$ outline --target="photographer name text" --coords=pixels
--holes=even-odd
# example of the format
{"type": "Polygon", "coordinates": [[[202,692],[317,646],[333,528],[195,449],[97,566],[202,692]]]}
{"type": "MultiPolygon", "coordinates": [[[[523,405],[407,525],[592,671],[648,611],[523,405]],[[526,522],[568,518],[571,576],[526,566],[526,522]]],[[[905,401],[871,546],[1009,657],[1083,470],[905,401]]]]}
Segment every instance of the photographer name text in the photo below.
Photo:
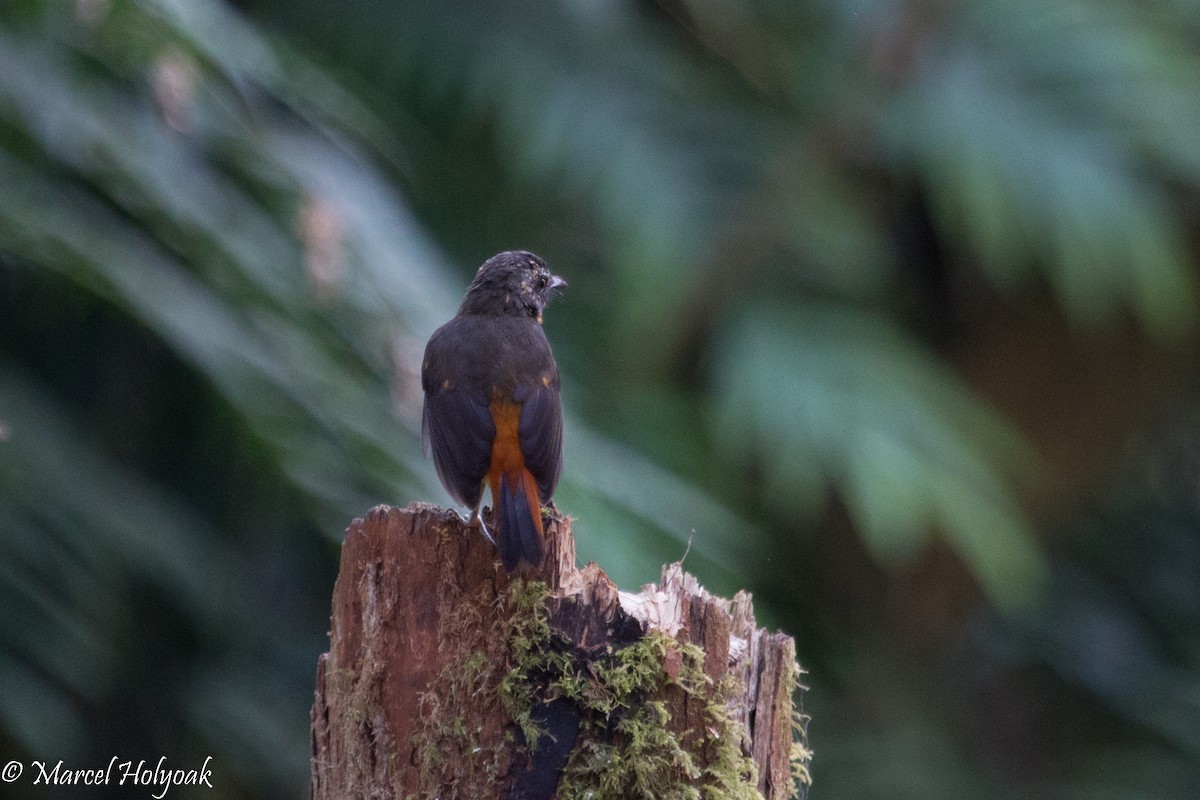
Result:
{"type": "Polygon", "coordinates": [[[28,772],[25,764],[17,760],[9,761],[0,772],[0,779],[7,783],[17,782],[23,775],[35,785],[60,786],[118,786],[139,787],[145,790],[156,800],[163,800],[173,786],[201,786],[212,788],[211,756],[207,757],[199,768],[187,769],[168,766],[166,756],[160,757],[154,765],[144,759],[122,761],[119,756],[113,756],[105,767],[82,769],[68,767],[62,759],[54,763],[35,760],[28,762],[28,772]]]}

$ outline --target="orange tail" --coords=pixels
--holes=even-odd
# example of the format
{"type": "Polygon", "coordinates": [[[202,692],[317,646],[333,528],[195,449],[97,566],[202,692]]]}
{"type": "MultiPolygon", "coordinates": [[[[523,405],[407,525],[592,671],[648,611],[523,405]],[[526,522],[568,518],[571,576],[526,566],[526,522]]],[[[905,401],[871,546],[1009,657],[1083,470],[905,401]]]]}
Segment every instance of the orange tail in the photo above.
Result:
{"type": "Polygon", "coordinates": [[[493,485],[494,517],[498,550],[506,570],[511,572],[523,561],[535,567],[542,563],[545,550],[540,504],[535,480],[527,470],[522,467],[501,474],[497,485],[493,485]]]}

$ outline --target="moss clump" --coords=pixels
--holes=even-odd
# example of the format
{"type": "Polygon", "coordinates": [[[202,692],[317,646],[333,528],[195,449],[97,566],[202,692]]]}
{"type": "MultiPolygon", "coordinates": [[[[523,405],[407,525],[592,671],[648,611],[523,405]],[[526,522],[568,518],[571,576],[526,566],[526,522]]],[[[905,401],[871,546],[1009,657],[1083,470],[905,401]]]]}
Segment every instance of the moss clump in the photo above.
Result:
{"type": "MultiPolygon", "coordinates": [[[[793,733],[793,739],[789,758],[794,797],[806,798],[808,790],[812,783],[810,768],[814,752],[808,747],[807,727],[810,717],[803,713],[798,703],[793,708],[791,724],[793,733]]],[[[784,676],[785,688],[789,695],[794,697],[796,688],[800,685],[799,678],[802,671],[800,665],[793,659],[788,673],[784,676]]]]}
{"type": "Polygon", "coordinates": [[[498,693],[501,701],[510,717],[521,731],[524,741],[535,746],[541,734],[531,715],[536,702],[549,698],[535,698],[536,678],[546,675],[566,675],[570,670],[570,658],[562,649],[550,647],[552,634],[546,600],[550,591],[544,582],[517,579],[511,584],[506,597],[501,599],[503,607],[497,609],[497,618],[502,621],[501,636],[506,645],[510,668],[499,682],[498,693]]]}
{"type": "Polygon", "coordinates": [[[711,694],[705,708],[706,726],[711,733],[709,744],[709,763],[705,771],[706,779],[703,796],[707,800],[715,800],[727,798],[739,800],[761,800],[761,794],[757,791],[758,777],[757,768],[752,759],[742,751],[742,742],[749,737],[744,725],[730,717],[728,702],[733,693],[741,688],[732,675],[725,677],[711,694]]]}
{"type": "Polygon", "coordinates": [[[660,632],[651,632],[629,645],[595,654],[576,651],[552,632],[544,585],[532,583],[514,587],[506,639],[511,667],[500,683],[500,698],[528,744],[535,747],[540,735],[532,713],[536,704],[567,698],[580,714],[580,733],[556,795],[563,800],[621,798],[644,798],[658,800],[759,800],[756,772],[752,760],[741,751],[745,729],[729,716],[726,703],[734,686],[732,677],[716,685],[703,672],[703,652],[695,645],[683,644],[660,632]],[[672,723],[672,711],[688,707],[702,709],[702,723],[694,730],[678,732],[672,723]]]}
{"type": "Polygon", "coordinates": [[[635,711],[617,722],[612,736],[582,738],[565,772],[558,796],[564,800],[591,798],[660,798],[667,800],[700,800],[701,794],[695,785],[702,773],[695,757],[682,746],[680,738],[669,730],[670,715],[663,701],[647,701],[635,711]]]}
{"type": "MultiPolygon", "coordinates": [[[[742,750],[747,734],[743,725],[729,715],[728,699],[742,689],[732,675],[714,683],[703,671],[704,655],[698,646],[681,643],[660,632],[651,632],[624,647],[608,647],[598,653],[579,650],[552,630],[548,587],[542,582],[515,579],[503,595],[495,599],[494,624],[480,625],[480,606],[472,604],[440,609],[444,644],[466,654],[441,670],[432,690],[421,697],[423,728],[416,740],[422,796],[459,796],[466,787],[498,783],[510,766],[507,756],[513,737],[486,736],[475,722],[492,703],[500,703],[530,750],[535,750],[544,732],[538,728],[536,709],[542,704],[567,699],[579,714],[579,733],[555,795],[563,800],[628,800],[761,800],[754,763],[742,750]],[[676,716],[685,714],[694,722],[686,731],[676,716]]],[[[808,752],[799,747],[792,755],[798,782],[806,782],[808,752]]]]}

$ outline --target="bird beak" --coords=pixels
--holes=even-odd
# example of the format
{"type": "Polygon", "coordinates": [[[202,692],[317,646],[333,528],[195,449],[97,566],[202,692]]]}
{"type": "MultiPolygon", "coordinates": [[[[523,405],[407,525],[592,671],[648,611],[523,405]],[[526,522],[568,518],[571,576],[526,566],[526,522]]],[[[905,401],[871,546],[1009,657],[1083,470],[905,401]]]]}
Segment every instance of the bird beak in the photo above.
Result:
{"type": "Polygon", "coordinates": [[[552,290],[560,288],[565,288],[567,285],[566,281],[560,277],[555,275],[551,275],[548,289],[552,290]]]}

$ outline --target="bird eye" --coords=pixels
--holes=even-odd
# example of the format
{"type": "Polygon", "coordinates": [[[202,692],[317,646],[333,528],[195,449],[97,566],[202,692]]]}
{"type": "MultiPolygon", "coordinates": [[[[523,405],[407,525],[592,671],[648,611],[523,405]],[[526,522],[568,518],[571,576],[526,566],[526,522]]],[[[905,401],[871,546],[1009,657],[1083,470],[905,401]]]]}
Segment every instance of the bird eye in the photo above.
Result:
{"type": "Polygon", "coordinates": [[[539,291],[545,289],[548,283],[548,277],[544,274],[538,274],[535,280],[536,289],[539,291]]]}

